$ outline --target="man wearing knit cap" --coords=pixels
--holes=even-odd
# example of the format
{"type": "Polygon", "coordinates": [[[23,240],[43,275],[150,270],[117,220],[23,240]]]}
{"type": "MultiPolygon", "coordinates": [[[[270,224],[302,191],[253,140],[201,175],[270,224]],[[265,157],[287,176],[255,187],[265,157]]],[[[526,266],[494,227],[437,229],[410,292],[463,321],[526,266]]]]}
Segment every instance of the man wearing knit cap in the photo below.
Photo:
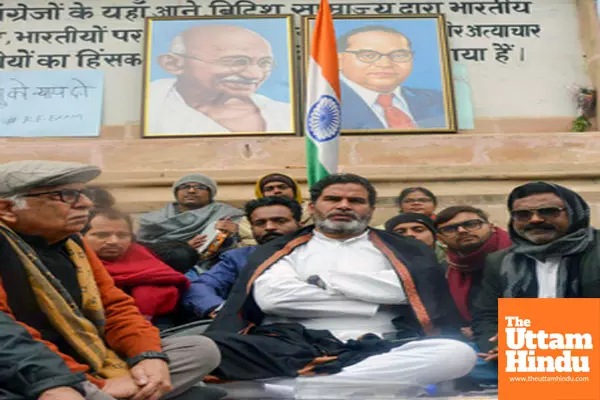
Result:
{"type": "MultiPolygon", "coordinates": [[[[284,197],[297,202],[303,207],[303,213],[300,223],[302,227],[312,224],[312,217],[308,209],[308,203],[304,203],[300,186],[292,177],[281,173],[273,173],[262,176],[255,184],[255,195],[257,199],[265,197],[276,196],[284,197]]],[[[239,228],[240,247],[253,246],[257,244],[253,237],[251,225],[247,217],[241,221],[239,228]]]]}
{"type": "Polygon", "coordinates": [[[385,224],[385,230],[388,232],[397,234],[401,236],[411,237],[426,244],[431,248],[435,248],[436,234],[434,222],[431,218],[423,214],[413,213],[403,213],[389,219],[385,224]]]}
{"type": "Polygon", "coordinates": [[[389,219],[381,229],[384,229],[388,232],[397,234],[401,236],[409,236],[421,241],[428,245],[435,251],[437,260],[444,269],[446,269],[446,250],[443,244],[436,240],[436,235],[435,224],[431,218],[425,214],[415,213],[402,213],[389,219]]]}
{"type": "Polygon", "coordinates": [[[176,201],[168,204],[160,210],[148,213],[139,218],[140,227],[137,238],[142,242],[154,243],[162,241],[185,241],[198,250],[201,254],[206,252],[208,247],[224,238],[227,240],[219,246],[213,246],[221,249],[228,247],[237,242],[238,221],[243,215],[242,211],[227,204],[214,201],[217,191],[217,183],[209,177],[198,173],[185,175],[173,185],[173,193],[176,201]]]}
{"type": "Polygon", "coordinates": [[[487,257],[481,291],[474,304],[473,329],[478,345],[482,352],[481,357],[488,361],[497,361],[498,298],[600,298],[600,233],[590,226],[590,208],[579,194],[560,185],[544,182],[533,182],[515,188],[511,193],[508,200],[510,215],[509,233],[514,245],[487,257]]]}
{"type": "Polygon", "coordinates": [[[86,245],[78,232],[87,224],[89,210],[93,205],[83,186],[101,173],[97,166],[74,163],[49,161],[20,161],[0,165],[0,276],[0,311],[12,316],[26,328],[33,339],[38,340],[60,356],[73,373],[85,372],[87,379],[84,383],[85,398],[89,400],[134,399],[144,400],[173,398],[186,391],[219,364],[220,354],[214,343],[209,339],[198,336],[166,339],[161,341],[158,331],[142,316],[131,298],[118,289],[97,257],[86,245]]]}

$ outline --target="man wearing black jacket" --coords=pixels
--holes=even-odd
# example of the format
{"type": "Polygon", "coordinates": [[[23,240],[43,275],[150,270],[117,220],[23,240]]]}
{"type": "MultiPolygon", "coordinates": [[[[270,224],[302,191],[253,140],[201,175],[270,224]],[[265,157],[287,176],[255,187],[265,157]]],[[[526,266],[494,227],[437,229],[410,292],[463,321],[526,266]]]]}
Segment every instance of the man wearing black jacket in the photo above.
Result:
{"type": "Polygon", "coordinates": [[[34,340],[26,330],[5,313],[0,312],[0,398],[4,400],[21,400],[30,399],[51,400],[84,400],[82,383],[86,381],[85,375],[81,373],[72,373],[60,357],[39,341],[34,340]]]}
{"type": "Polygon", "coordinates": [[[376,193],[369,181],[355,174],[331,175],[312,186],[310,207],[316,225],[259,247],[250,257],[249,262],[225,306],[207,333],[218,345],[222,353],[222,362],[212,375],[221,380],[249,380],[280,377],[302,377],[295,380],[296,391],[301,392],[304,384],[347,397],[365,388],[388,391],[400,394],[409,387],[420,386],[458,378],[468,373],[474,365],[475,353],[469,346],[456,340],[442,339],[417,340],[426,336],[459,335],[460,318],[449,294],[442,271],[437,264],[434,252],[422,243],[367,227],[375,206],[376,193]],[[303,378],[315,374],[328,374],[326,376],[303,378]],[[341,385],[347,392],[339,393],[341,385]],[[377,381],[372,387],[366,382],[377,381]]]}
{"type": "Polygon", "coordinates": [[[498,298],[600,298],[600,233],[590,226],[590,207],[580,195],[569,189],[555,184],[543,182],[533,182],[515,188],[508,197],[508,208],[511,214],[509,233],[514,245],[510,248],[488,255],[481,290],[474,304],[473,321],[473,331],[483,359],[494,363],[498,357],[497,339],[498,321],[498,298]]]}

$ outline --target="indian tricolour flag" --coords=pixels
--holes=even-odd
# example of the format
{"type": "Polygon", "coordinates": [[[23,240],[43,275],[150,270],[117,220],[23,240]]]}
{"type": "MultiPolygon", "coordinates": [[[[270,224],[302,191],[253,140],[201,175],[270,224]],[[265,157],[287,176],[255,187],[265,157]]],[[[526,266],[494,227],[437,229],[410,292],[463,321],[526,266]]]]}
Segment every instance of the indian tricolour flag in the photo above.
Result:
{"type": "Polygon", "coordinates": [[[319,10],[312,37],[310,59],[308,69],[307,94],[305,130],[307,154],[307,169],[309,186],[321,179],[337,172],[339,140],[341,122],[340,88],[337,49],[333,21],[329,5],[327,0],[321,0],[319,10]]]}

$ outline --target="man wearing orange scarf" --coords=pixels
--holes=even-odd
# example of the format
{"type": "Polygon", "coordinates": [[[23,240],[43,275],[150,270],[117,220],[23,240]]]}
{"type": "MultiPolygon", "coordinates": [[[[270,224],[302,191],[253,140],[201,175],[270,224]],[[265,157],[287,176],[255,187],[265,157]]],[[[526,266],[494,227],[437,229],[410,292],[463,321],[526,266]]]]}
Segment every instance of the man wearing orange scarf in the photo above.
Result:
{"type": "Polygon", "coordinates": [[[145,320],[130,297],[118,289],[98,258],[78,234],[87,222],[92,203],[83,186],[101,173],[99,167],[77,163],[37,160],[13,162],[0,165],[0,274],[0,310],[13,317],[28,330],[29,334],[60,356],[73,373],[83,372],[87,375],[83,387],[87,400],[135,399],[146,400],[175,398],[189,389],[220,363],[220,355],[213,341],[200,336],[161,339],[158,330],[145,320]]]}

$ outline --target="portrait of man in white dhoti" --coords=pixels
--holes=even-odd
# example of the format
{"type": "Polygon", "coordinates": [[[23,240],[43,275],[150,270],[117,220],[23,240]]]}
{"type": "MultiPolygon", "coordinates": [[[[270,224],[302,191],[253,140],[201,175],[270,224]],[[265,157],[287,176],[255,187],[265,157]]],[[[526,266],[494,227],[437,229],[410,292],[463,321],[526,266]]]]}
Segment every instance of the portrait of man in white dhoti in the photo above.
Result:
{"type": "Polygon", "coordinates": [[[291,134],[295,133],[294,93],[291,57],[292,45],[288,17],[273,18],[216,18],[171,19],[158,18],[150,19],[148,23],[144,115],[144,136],[197,135],[210,135],[291,134]]]}

